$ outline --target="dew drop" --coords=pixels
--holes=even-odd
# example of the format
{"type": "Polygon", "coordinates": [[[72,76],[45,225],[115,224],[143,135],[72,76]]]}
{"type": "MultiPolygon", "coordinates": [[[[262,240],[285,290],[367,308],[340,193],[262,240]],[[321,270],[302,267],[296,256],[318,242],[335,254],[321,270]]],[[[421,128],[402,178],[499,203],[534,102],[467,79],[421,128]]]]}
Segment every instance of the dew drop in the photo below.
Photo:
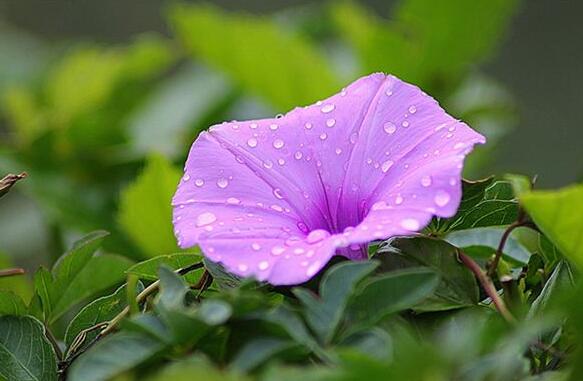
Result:
{"type": "Polygon", "coordinates": [[[394,162],[390,160],[386,160],[382,165],[381,169],[383,173],[385,173],[391,168],[394,163],[394,162]]]}
{"type": "Polygon", "coordinates": [[[248,266],[245,264],[239,264],[238,266],[238,270],[242,272],[246,272],[248,270],[248,266]]]}
{"type": "Polygon", "coordinates": [[[301,255],[305,253],[305,250],[303,248],[299,247],[297,248],[295,248],[293,252],[296,255],[301,255]]]}
{"type": "Polygon", "coordinates": [[[284,198],[282,193],[281,190],[282,189],[277,188],[276,187],[273,191],[274,196],[278,199],[280,199],[280,200],[284,198]]]}
{"type": "Polygon", "coordinates": [[[279,139],[275,139],[273,143],[273,147],[277,149],[281,149],[284,145],[285,144],[284,141],[278,138],[279,139]]]}
{"type": "Polygon", "coordinates": [[[400,223],[403,228],[410,231],[415,231],[419,230],[420,226],[419,221],[413,218],[405,218],[400,223]]]}
{"type": "Polygon", "coordinates": [[[306,122],[304,126],[305,128],[305,129],[309,130],[313,128],[313,127],[312,123],[307,122],[307,124],[306,122]]]}
{"type": "Polygon", "coordinates": [[[225,201],[229,204],[235,205],[240,203],[241,202],[238,198],[232,197],[229,198],[225,201]]]}
{"type": "Polygon", "coordinates": [[[277,130],[279,126],[276,124],[271,124],[269,127],[270,129],[274,131],[277,130]]]}
{"type": "Polygon", "coordinates": [[[216,183],[219,188],[223,189],[227,187],[229,183],[227,179],[225,178],[221,178],[217,180],[217,183],[216,183]]]}
{"type": "Polygon", "coordinates": [[[216,217],[213,213],[209,212],[205,212],[198,215],[196,225],[197,227],[201,227],[207,225],[208,225],[216,221],[216,217]]]}
{"type": "Polygon", "coordinates": [[[281,246],[274,246],[271,250],[271,254],[275,256],[278,256],[282,254],[285,250],[285,248],[281,246]]]}
{"type": "Polygon", "coordinates": [[[388,134],[393,134],[396,130],[396,126],[391,122],[386,122],[384,125],[384,131],[388,134]]]}
{"type": "Polygon", "coordinates": [[[254,129],[258,128],[258,127],[257,123],[252,123],[248,126],[252,129],[254,129]]]}
{"type": "Polygon", "coordinates": [[[252,245],[251,246],[254,251],[259,251],[261,248],[260,244],[256,243],[252,243],[252,245]]]}
{"type": "Polygon", "coordinates": [[[299,160],[301,159],[303,155],[301,151],[296,151],[294,155],[295,159],[299,160]]]}
{"type": "Polygon", "coordinates": [[[183,177],[183,181],[186,182],[190,180],[190,176],[189,174],[185,174],[183,177]]]}
{"type": "Polygon", "coordinates": [[[198,187],[202,187],[204,184],[204,180],[199,178],[200,179],[196,179],[195,181],[195,185],[198,187]]]}
{"type": "Polygon", "coordinates": [[[403,197],[401,195],[397,195],[395,199],[395,204],[398,205],[402,204],[403,202],[403,197]]]}
{"type": "Polygon", "coordinates": [[[272,168],[273,166],[273,162],[269,160],[267,160],[263,162],[263,166],[268,169],[272,168]]]}
{"type": "Polygon", "coordinates": [[[278,164],[282,166],[285,164],[285,160],[283,158],[279,158],[278,160],[278,164]]]}
{"type": "Polygon", "coordinates": [[[453,148],[456,150],[459,149],[464,148],[466,146],[465,143],[461,142],[457,143],[456,143],[453,148]]]}
{"type": "Polygon", "coordinates": [[[332,112],[335,108],[335,105],[333,104],[326,104],[321,108],[321,112],[324,113],[328,113],[332,112]]]}
{"type": "Polygon", "coordinates": [[[429,187],[431,185],[432,181],[431,177],[429,176],[423,176],[421,179],[421,185],[424,187],[429,187]]]}
{"type": "Polygon", "coordinates": [[[336,125],[336,120],[332,118],[331,118],[326,121],[326,126],[330,128],[334,127],[335,123],[336,125]]]}
{"type": "Polygon", "coordinates": [[[320,261],[316,261],[310,265],[306,271],[306,275],[311,277],[312,276],[316,274],[319,271],[320,267],[320,261]]]}
{"type": "Polygon", "coordinates": [[[266,270],[269,266],[269,262],[265,261],[260,261],[262,262],[259,262],[258,266],[259,270],[266,270]]]}
{"type": "Polygon", "coordinates": [[[391,88],[387,88],[386,92],[385,90],[385,94],[386,96],[390,96],[394,93],[393,92],[391,88]]]}
{"type": "Polygon", "coordinates": [[[336,154],[339,155],[342,153],[342,149],[340,148],[336,148],[335,151],[336,154]]]}
{"type": "Polygon", "coordinates": [[[331,235],[328,231],[321,229],[317,229],[312,231],[308,234],[308,235],[306,239],[308,243],[313,244],[321,241],[331,235]]]}
{"type": "Polygon", "coordinates": [[[258,143],[257,139],[252,137],[247,140],[247,145],[252,148],[256,147],[258,143]]]}
{"type": "Polygon", "coordinates": [[[437,206],[442,207],[446,206],[449,202],[451,198],[450,194],[442,190],[439,190],[436,194],[434,198],[434,201],[437,206]]]}
{"type": "Polygon", "coordinates": [[[409,107],[408,110],[410,114],[414,114],[417,111],[416,106],[413,105],[409,107]]]}
{"type": "Polygon", "coordinates": [[[409,125],[410,125],[408,121],[404,120],[406,121],[403,121],[401,125],[405,128],[409,127],[409,125]]]}
{"type": "Polygon", "coordinates": [[[280,205],[274,204],[270,206],[270,208],[276,211],[281,212],[283,211],[283,209],[280,205]]]}
{"type": "Polygon", "coordinates": [[[325,140],[327,138],[327,134],[326,133],[322,133],[320,136],[321,141],[322,140],[325,140]]]}
{"type": "Polygon", "coordinates": [[[350,139],[349,137],[351,143],[354,144],[357,142],[358,138],[358,133],[355,132],[350,135],[350,139]]]}

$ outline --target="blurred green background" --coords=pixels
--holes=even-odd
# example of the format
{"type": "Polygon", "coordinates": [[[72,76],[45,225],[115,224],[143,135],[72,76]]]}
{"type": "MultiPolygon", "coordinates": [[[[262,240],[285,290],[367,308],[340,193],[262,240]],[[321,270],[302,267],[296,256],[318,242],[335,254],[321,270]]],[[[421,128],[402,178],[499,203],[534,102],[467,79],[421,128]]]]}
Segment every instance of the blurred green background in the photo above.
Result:
{"type": "Polygon", "coordinates": [[[172,235],[168,202],[180,173],[187,150],[199,131],[224,120],[266,117],[329,95],[358,77],[375,71],[391,72],[418,85],[437,98],[448,111],[489,136],[489,144],[471,156],[467,176],[512,172],[538,176],[537,187],[556,187],[579,180],[583,174],[581,96],[583,86],[581,2],[493,0],[421,0],[342,2],[304,1],[263,1],[167,2],[148,0],[60,1],[0,0],[0,173],[26,171],[31,175],[3,200],[0,209],[0,268],[13,262],[29,267],[53,261],[78,234],[100,228],[114,232],[106,249],[137,259],[177,250],[172,235]]]}

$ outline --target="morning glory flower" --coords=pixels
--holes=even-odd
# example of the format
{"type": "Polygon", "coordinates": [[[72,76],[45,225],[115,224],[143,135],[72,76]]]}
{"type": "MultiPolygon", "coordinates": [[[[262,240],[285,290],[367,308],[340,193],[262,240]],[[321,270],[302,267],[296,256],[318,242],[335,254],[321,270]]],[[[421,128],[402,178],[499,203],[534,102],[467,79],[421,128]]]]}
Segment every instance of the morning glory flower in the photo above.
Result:
{"type": "Polygon", "coordinates": [[[476,143],[485,143],[484,137],[446,113],[435,100],[416,87],[393,76],[377,73],[359,79],[334,96],[306,107],[298,107],[281,117],[247,121],[235,121],[214,126],[199,135],[190,151],[183,176],[173,199],[175,233],[181,248],[199,245],[206,257],[221,264],[232,273],[277,285],[289,285],[305,282],[319,272],[335,254],[354,260],[367,260],[367,244],[372,241],[419,232],[434,216],[449,217],[455,214],[461,198],[461,175],[464,159],[476,143]]]}

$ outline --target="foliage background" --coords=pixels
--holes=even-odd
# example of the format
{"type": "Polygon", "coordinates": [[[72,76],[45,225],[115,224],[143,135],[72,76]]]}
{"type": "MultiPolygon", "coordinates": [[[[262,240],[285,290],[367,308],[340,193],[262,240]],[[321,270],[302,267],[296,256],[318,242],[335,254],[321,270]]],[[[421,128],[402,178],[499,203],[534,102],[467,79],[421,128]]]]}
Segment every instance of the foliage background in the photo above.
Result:
{"type": "MultiPolygon", "coordinates": [[[[344,2],[218,2],[214,3],[138,2],[9,1],[0,2],[0,173],[26,171],[31,175],[3,198],[0,210],[0,267],[23,266],[30,274],[3,284],[28,301],[33,293],[32,275],[40,264],[51,270],[37,271],[34,287],[50,291],[34,297],[30,309],[68,343],[66,329],[76,312],[92,297],[113,293],[131,263],[178,251],[171,230],[169,200],[174,190],[189,146],[199,131],[224,120],[253,118],[277,114],[328,95],[359,76],[383,69],[419,85],[439,100],[450,113],[465,120],[489,137],[489,144],[472,155],[465,170],[469,179],[492,173],[520,172],[529,176],[538,174],[537,188],[556,187],[582,180],[583,162],[579,147],[582,136],[580,127],[581,49],[575,48],[583,27],[577,17],[583,6],[575,2],[501,0],[472,2],[449,0],[441,4],[427,0],[344,2]],[[112,232],[106,240],[99,232],[84,239],[97,247],[73,249],[78,275],[70,274],[71,263],[56,261],[80,236],[100,228],[112,232]],[[105,254],[92,256],[99,245],[105,254]],[[86,281],[91,273],[99,282],[86,281]]],[[[572,277],[571,267],[561,260],[561,251],[579,265],[580,247],[562,233],[575,234],[581,226],[572,215],[563,225],[549,223],[551,212],[567,203],[580,210],[580,193],[525,197],[520,201],[533,206],[533,217],[559,250],[543,236],[521,235],[510,240],[505,258],[514,275],[534,252],[545,276],[526,278],[518,316],[529,304],[531,311],[546,281],[572,277]]],[[[454,221],[436,222],[432,229],[439,234],[456,230],[447,239],[482,260],[491,254],[501,234],[499,227],[517,219],[517,199],[524,190],[524,178],[499,178],[477,186],[479,203],[470,205],[483,213],[492,205],[499,214],[479,223],[466,214],[454,221]]],[[[521,344],[488,360],[488,355],[476,362],[518,357],[525,346],[520,337],[542,329],[534,323],[514,333],[494,324],[494,328],[484,328],[456,343],[461,347],[475,345],[481,356],[509,340],[521,344]]],[[[343,361],[357,372],[392,372],[402,375],[415,371],[416,350],[409,337],[398,328],[390,330],[403,352],[401,366],[388,370],[374,361],[351,353],[343,361]]],[[[474,278],[458,273],[454,265],[450,269],[461,281],[445,308],[442,294],[427,299],[423,308],[430,310],[473,305],[484,295],[460,292],[474,278]]],[[[194,319],[210,327],[224,322],[228,314],[238,325],[239,311],[221,312],[221,303],[194,319]]],[[[448,252],[448,246],[436,248],[433,243],[422,242],[409,251],[407,241],[384,245],[386,251],[448,252]]],[[[454,350],[427,367],[447,374],[465,359],[454,350]]],[[[163,292],[155,304],[158,311],[179,316],[184,312],[163,292]]],[[[334,327],[323,333],[311,322],[317,341],[333,347],[347,343],[332,341],[334,327]]],[[[291,359],[307,349],[326,359],[308,339],[295,337],[301,348],[292,348],[291,359]]],[[[226,296],[231,308],[248,308],[248,294],[226,296]]],[[[515,363],[494,372],[484,364],[486,379],[504,379],[515,363]]],[[[227,356],[237,370],[247,370],[245,351],[227,356]]],[[[133,272],[146,282],[156,279],[157,261],[147,269],[133,272]]],[[[168,274],[163,291],[182,293],[180,282],[168,274]]],[[[384,336],[377,331],[354,345],[378,345],[384,336]]],[[[159,343],[145,343],[134,337],[124,338],[157,354],[159,343]]],[[[294,291],[306,309],[301,311],[310,320],[310,298],[294,291]]],[[[383,270],[410,266],[406,262],[380,264],[383,270]]],[[[265,350],[288,350],[271,342],[258,345],[265,350]]],[[[415,305],[410,301],[392,309],[398,311],[415,305]]],[[[558,337],[577,336],[578,330],[558,337]]],[[[430,354],[437,348],[427,343],[430,354]]],[[[579,316],[577,311],[560,312],[579,316]]]]}

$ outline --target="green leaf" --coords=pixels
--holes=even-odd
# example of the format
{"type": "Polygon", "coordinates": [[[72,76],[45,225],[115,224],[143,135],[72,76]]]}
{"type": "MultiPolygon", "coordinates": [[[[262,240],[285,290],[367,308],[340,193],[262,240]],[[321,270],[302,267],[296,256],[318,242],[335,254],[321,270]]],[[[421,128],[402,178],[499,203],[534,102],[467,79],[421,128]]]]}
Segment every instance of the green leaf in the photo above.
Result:
{"type": "Polygon", "coordinates": [[[236,370],[242,372],[247,372],[252,370],[273,357],[282,352],[297,346],[295,343],[288,341],[275,338],[256,338],[247,342],[237,354],[231,363],[231,367],[236,370]]]}
{"type": "MultiPolygon", "coordinates": [[[[476,228],[458,231],[454,231],[446,236],[444,239],[451,244],[464,249],[468,248],[485,247],[490,248],[484,252],[489,256],[495,253],[505,230],[497,228],[476,228]]],[[[503,253],[506,258],[523,265],[529,262],[530,252],[516,239],[511,235],[506,242],[503,253]]]]}
{"type": "Polygon", "coordinates": [[[439,283],[439,275],[430,269],[424,268],[412,268],[388,273],[369,279],[361,286],[349,305],[349,312],[358,320],[361,325],[366,326],[374,324],[390,314],[409,309],[417,305],[435,290],[439,283]]]}
{"type": "Polygon", "coordinates": [[[439,285],[431,295],[414,308],[419,311],[429,311],[444,310],[469,306],[477,304],[479,297],[479,289],[474,275],[457,260],[457,248],[444,241],[422,237],[414,237],[410,238],[396,238],[388,241],[386,245],[380,248],[376,258],[381,260],[381,268],[385,271],[422,267],[431,269],[434,273],[439,275],[439,285]]]}
{"type": "Polygon", "coordinates": [[[557,265],[549,278],[546,282],[540,294],[533,302],[528,313],[528,318],[532,318],[536,316],[541,316],[547,308],[548,304],[552,302],[560,292],[570,288],[573,288],[575,284],[574,276],[567,262],[561,261],[557,265]]]}
{"type": "Polygon", "coordinates": [[[149,337],[136,333],[123,332],[102,339],[77,359],[73,363],[69,371],[68,376],[68,381],[106,381],[149,360],[164,349],[164,344],[149,337]]]}
{"type": "Polygon", "coordinates": [[[0,316],[0,377],[10,381],[57,381],[57,370],[56,357],[53,348],[45,337],[43,325],[37,320],[28,316],[0,316]]]}
{"type": "Polygon", "coordinates": [[[444,233],[449,231],[471,229],[481,227],[503,226],[512,223],[517,219],[519,207],[514,195],[511,183],[507,181],[494,181],[493,177],[475,182],[463,181],[461,203],[455,216],[448,219],[435,219],[429,229],[437,233],[444,233]]]}
{"type": "Polygon", "coordinates": [[[280,110],[286,110],[299,105],[309,104],[338,90],[339,85],[330,69],[330,65],[309,42],[297,33],[282,28],[279,23],[263,18],[244,15],[227,14],[212,6],[192,5],[182,5],[172,8],[170,15],[170,20],[179,38],[192,54],[208,64],[225,72],[241,86],[250,92],[260,96],[280,110]],[[202,34],[207,38],[199,38],[202,34]]]}
{"type": "Polygon", "coordinates": [[[231,381],[249,381],[250,379],[245,376],[238,373],[230,372],[216,367],[209,361],[199,355],[195,355],[170,364],[152,376],[145,379],[148,381],[231,381]]]}
{"type": "MultiPolygon", "coordinates": [[[[202,261],[203,257],[197,254],[182,253],[158,256],[136,264],[129,268],[125,273],[137,275],[141,279],[153,281],[158,280],[158,270],[162,264],[173,270],[184,268],[198,262],[202,261]]],[[[204,270],[200,269],[189,273],[185,277],[188,283],[195,284],[200,279],[201,275],[204,270]]]]}
{"type": "Polygon", "coordinates": [[[21,297],[10,291],[0,290],[0,316],[5,315],[23,315],[27,313],[27,308],[23,301],[21,297]]]}
{"type": "Polygon", "coordinates": [[[344,262],[334,266],[324,274],[320,286],[319,298],[309,291],[302,288],[296,288],[292,290],[305,307],[306,319],[311,327],[323,342],[327,342],[331,339],[335,332],[336,328],[340,321],[349,299],[355,290],[357,285],[362,279],[373,271],[379,264],[374,261],[366,262],[344,262]]]}
{"type": "Polygon", "coordinates": [[[556,191],[537,191],[523,194],[520,199],[523,206],[537,225],[545,234],[560,250],[565,256],[581,269],[583,269],[583,212],[583,185],[576,185],[556,191]]]}
{"type": "MultiPolygon", "coordinates": [[[[81,309],[77,315],[72,319],[67,327],[64,340],[67,346],[70,346],[72,342],[81,331],[94,326],[99,323],[108,321],[114,317],[124,309],[127,305],[126,294],[127,294],[125,285],[117,289],[115,293],[97,299],[91,302],[81,309]]],[[[98,329],[91,332],[87,333],[85,341],[90,342],[97,334],[100,330],[98,329]]],[[[140,282],[138,289],[142,291],[143,287],[140,282]]]]}
{"type": "Polygon", "coordinates": [[[179,251],[172,229],[172,215],[171,200],[180,178],[180,171],[174,167],[162,156],[154,155],[148,159],[145,169],[136,180],[122,191],[118,219],[123,229],[142,250],[146,256],[153,257],[162,254],[175,252],[179,251]]]}
{"type": "Polygon", "coordinates": [[[120,256],[108,254],[94,255],[108,232],[98,231],[90,234],[75,243],[72,249],[59,259],[51,272],[41,267],[35,275],[35,287],[42,303],[42,309],[44,313],[44,319],[49,322],[53,322],[71,307],[86,298],[100,291],[116,285],[124,279],[124,270],[132,263],[127,259],[120,256]]]}

